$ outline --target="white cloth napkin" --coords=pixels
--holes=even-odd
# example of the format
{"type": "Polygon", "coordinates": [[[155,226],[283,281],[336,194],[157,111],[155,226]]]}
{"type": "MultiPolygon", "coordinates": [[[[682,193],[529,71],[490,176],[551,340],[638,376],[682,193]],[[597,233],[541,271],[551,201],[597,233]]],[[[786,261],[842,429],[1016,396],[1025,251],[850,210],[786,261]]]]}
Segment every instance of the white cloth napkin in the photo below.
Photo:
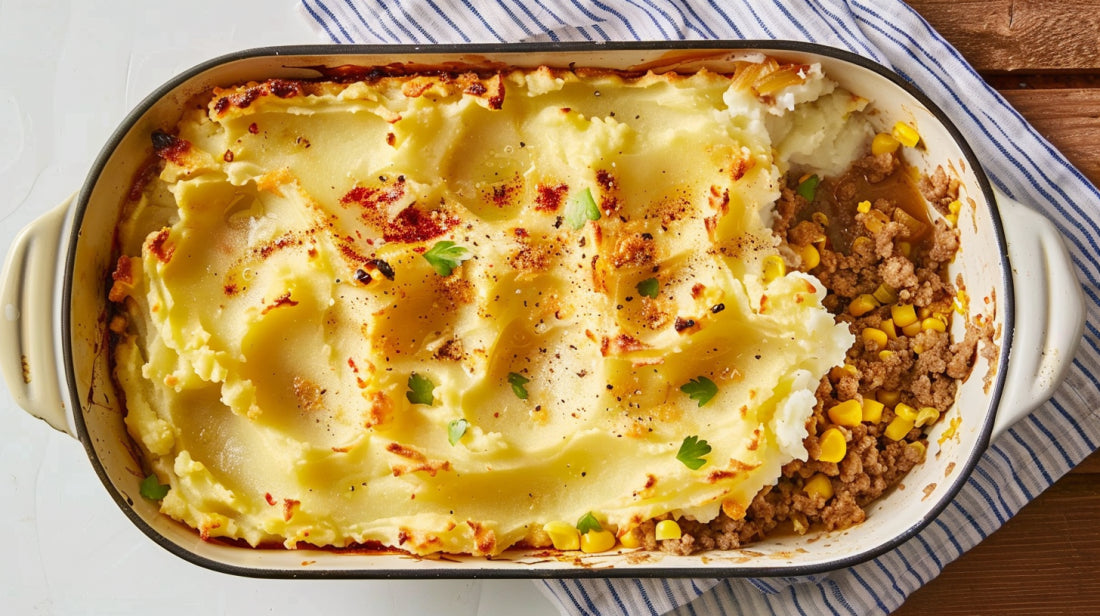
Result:
{"type": "Polygon", "coordinates": [[[883,556],[852,568],[809,577],[740,579],[639,579],[538,581],[564,614],[833,614],[887,613],[899,607],[908,595],[940,573],[944,566],[989,535],[1027,503],[1095,449],[1100,441],[1100,320],[1100,193],[981,79],[953,47],[901,0],[623,0],[301,0],[301,9],[326,39],[338,43],[425,43],[698,39],[798,39],[840,47],[891,66],[945,109],[969,141],[993,183],[1005,193],[1049,216],[1065,236],[1086,296],[1088,313],[1085,335],[1066,382],[1050,400],[992,444],[955,501],[918,536],[883,556]]]}

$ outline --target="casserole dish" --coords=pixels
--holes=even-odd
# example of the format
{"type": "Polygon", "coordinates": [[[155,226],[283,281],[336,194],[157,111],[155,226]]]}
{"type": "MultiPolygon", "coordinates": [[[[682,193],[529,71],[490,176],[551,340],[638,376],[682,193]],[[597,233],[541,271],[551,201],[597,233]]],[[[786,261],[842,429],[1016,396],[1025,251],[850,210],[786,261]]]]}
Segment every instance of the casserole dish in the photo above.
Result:
{"type": "Polygon", "coordinates": [[[718,44],[487,47],[289,48],[255,50],[205,63],[165,85],[135,110],[108,142],[79,195],[32,224],[13,246],[4,275],[5,377],[21,406],[81,439],[100,478],[121,508],[141,530],[175,554],[207,567],[234,573],[263,576],[439,577],[798,575],[846,566],[877,555],[912,536],[950,502],[992,437],[1049,396],[1071,358],[1083,324],[1080,292],[1059,236],[1045,219],[992,192],[973,155],[943,112],[886,70],[849,54],[807,44],[738,42],[718,44]],[[161,515],[154,504],[137,496],[143,471],[125,428],[107,364],[105,282],[113,265],[112,236],[123,200],[148,151],[148,134],[177,120],[185,100],[213,86],[269,78],[312,78],[341,67],[405,64],[407,68],[490,69],[506,66],[575,65],[635,70],[728,71],[734,59],[754,52],[803,63],[818,63],[843,87],[871,99],[873,124],[880,130],[900,119],[918,127],[926,146],[908,153],[908,162],[928,175],[939,164],[960,181],[960,200],[966,204],[959,222],[962,250],[949,276],[961,276],[972,299],[971,311],[993,321],[999,336],[994,360],[981,359],[945,419],[930,433],[927,461],[905,478],[904,484],[869,507],[870,523],[841,531],[774,537],[743,550],[675,557],[655,552],[638,555],[604,554],[559,558],[540,551],[511,551],[498,558],[433,558],[308,550],[258,550],[200,540],[196,534],[161,515]],[[65,269],[53,272],[57,249],[67,241],[65,269]],[[55,343],[60,345],[62,361],[56,361],[55,343]]]}

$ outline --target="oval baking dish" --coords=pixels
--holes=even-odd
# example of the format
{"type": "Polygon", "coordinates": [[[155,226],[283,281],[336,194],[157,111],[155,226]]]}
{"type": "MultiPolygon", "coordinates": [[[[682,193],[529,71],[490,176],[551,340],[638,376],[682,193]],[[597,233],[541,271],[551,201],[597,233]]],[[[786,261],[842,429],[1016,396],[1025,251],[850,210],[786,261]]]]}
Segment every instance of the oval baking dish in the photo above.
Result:
{"type": "Polygon", "coordinates": [[[732,576],[803,575],[849,566],[883,553],[915,535],[953,499],[993,437],[1049,397],[1070,362],[1083,327],[1082,295],[1060,236],[1044,217],[994,192],[969,147],[945,112],[890,70],[847,52],[805,43],[745,41],[644,44],[395,47],[290,47],[251,50],[213,60],[174,78],[141,103],[109,139],[75,199],[52,210],[26,228],[10,250],[3,274],[2,300],[7,316],[0,330],[4,378],[20,406],[81,440],[95,470],[123,513],[151,539],[182,558],[211,569],[260,577],[437,577],[732,576]],[[345,67],[403,65],[407,68],[497,69],[501,67],[584,66],[636,71],[645,70],[730,72],[733,60],[755,52],[804,64],[817,63],[843,87],[870,100],[873,128],[886,131],[898,119],[918,127],[924,147],[907,151],[906,161],[927,175],[940,164],[960,182],[959,199],[967,205],[959,216],[960,252],[948,275],[964,280],[972,312],[992,321],[998,334],[995,358],[979,357],[971,378],[961,385],[954,405],[929,434],[926,461],[911,471],[899,486],[868,507],[868,522],[841,531],[772,536],[745,549],[678,556],[653,551],[640,558],[617,552],[557,557],[544,551],[510,550],[493,559],[466,557],[427,558],[357,551],[257,549],[199,538],[198,534],[159,513],[155,503],[138,496],[144,472],[125,425],[107,359],[107,285],[117,248],[112,239],[125,197],[149,152],[149,134],[176,121],[189,98],[212,87],[272,78],[311,79],[345,67]],[[63,270],[53,275],[60,247],[67,251],[63,270]]]}

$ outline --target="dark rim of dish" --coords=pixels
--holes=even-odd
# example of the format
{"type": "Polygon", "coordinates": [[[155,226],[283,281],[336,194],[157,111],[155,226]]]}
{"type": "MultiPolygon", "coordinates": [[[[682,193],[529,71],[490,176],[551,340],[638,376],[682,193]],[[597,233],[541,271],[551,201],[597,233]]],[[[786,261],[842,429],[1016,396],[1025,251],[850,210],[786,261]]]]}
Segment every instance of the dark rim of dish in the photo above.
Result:
{"type": "MultiPolygon", "coordinates": [[[[503,578],[718,577],[787,577],[811,575],[854,566],[897,548],[930,524],[956,496],[987,449],[1003,388],[1014,329],[1014,291],[1000,216],[992,215],[991,220],[1001,261],[1001,276],[1007,297],[1000,298],[1004,319],[998,369],[990,397],[990,410],[974,447],[948,487],[928,513],[886,542],[839,558],[815,564],[779,566],[713,567],[669,567],[658,564],[643,567],[609,568],[566,565],[550,570],[520,565],[503,568],[481,568],[470,563],[438,565],[427,559],[423,568],[317,569],[306,567],[290,569],[236,565],[205,557],[175,542],[159,532],[134,509],[129,498],[118,489],[100,461],[82,413],[73,413],[77,433],[99,478],[123,513],[147,536],[173,554],[202,567],[224,573],[259,578],[503,578]]],[[[518,63],[525,54],[615,51],[720,51],[758,50],[765,53],[782,52],[809,53],[841,60],[876,73],[914,97],[946,128],[977,179],[987,206],[997,214],[997,206],[990,183],[972,149],[947,114],[916,86],[884,66],[851,52],[818,44],[795,41],[744,40],[607,43],[557,43],[429,45],[316,45],[267,47],[244,50],[203,62],[167,81],[138,104],[113,132],[94,162],[76,200],[73,227],[68,242],[61,309],[63,359],[70,401],[84,401],[86,393],[78,391],[74,372],[71,323],[72,277],[82,222],[93,188],[116,148],[147,111],[181,85],[207,71],[237,61],[287,56],[288,70],[298,56],[315,63],[325,57],[363,55],[386,56],[388,61],[406,61],[425,54],[451,54],[459,57],[489,53],[507,62],[512,55],[518,63]]]]}

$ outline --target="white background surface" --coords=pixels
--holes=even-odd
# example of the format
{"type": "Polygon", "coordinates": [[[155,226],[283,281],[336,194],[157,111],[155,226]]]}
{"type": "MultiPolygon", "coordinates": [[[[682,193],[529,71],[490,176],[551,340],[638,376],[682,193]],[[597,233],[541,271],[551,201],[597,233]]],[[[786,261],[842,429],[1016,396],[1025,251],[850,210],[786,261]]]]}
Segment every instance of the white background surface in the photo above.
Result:
{"type": "MultiPolygon", "coordinates": [[[[0,544],[5,552],[0,561],[0,612],[7,614],[324,614],[328,615],[435,614],[448,616],[526,614],[535,616],[557,613],[530,581],[253,580],[211,572],[177,558],[151,542],[122,515],[95,475],[80,443],[18,409],[6,387],[0,391],[0,544]]],[[[211,57],[251,47],[322,42],[291,0],[270,1],[166,0],[102,1],[68,0],[0,0],[0,253],[5,254],[18,230],[78,189],[100,148],[118,123],[145,95],[175,74],[211,57]]]]}

